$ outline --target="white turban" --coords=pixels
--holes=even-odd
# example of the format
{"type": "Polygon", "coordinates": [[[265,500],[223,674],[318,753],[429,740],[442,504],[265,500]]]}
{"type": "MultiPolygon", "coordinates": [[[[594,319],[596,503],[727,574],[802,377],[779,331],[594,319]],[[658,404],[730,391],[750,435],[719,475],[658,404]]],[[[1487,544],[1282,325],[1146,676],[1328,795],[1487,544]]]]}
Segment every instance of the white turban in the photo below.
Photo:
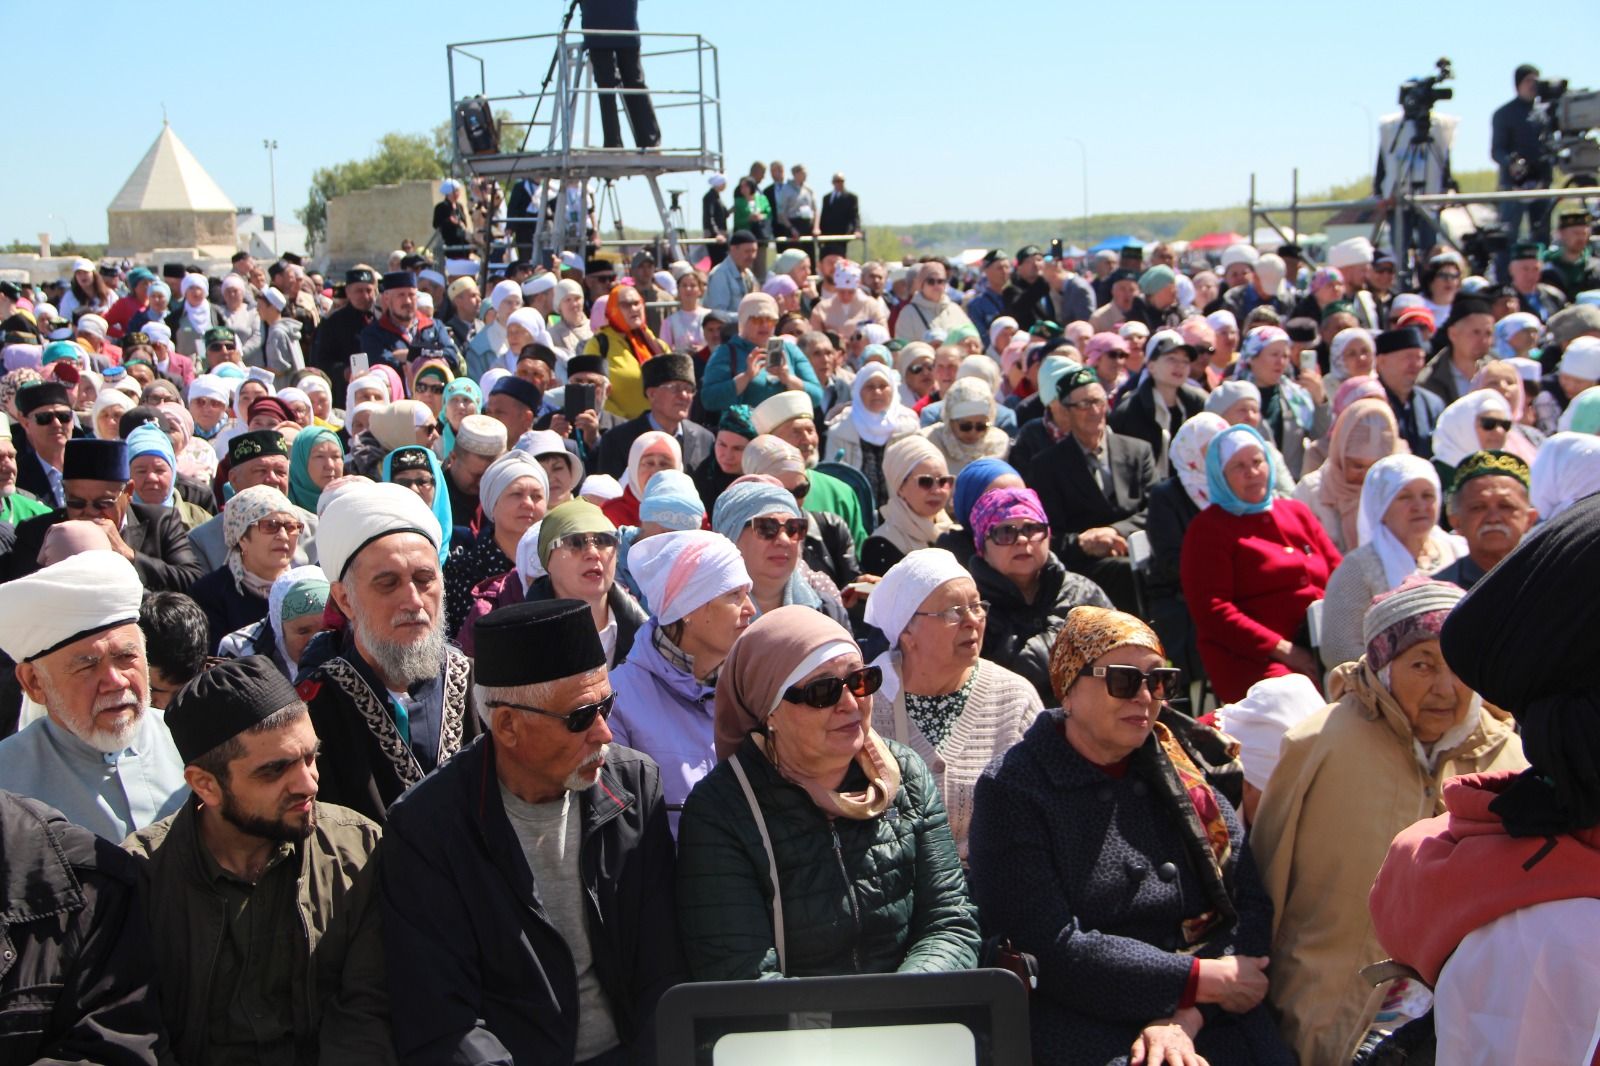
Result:
{"type": "Polygon", "coordinates": [[[661,625],[675,622],[714,599],[737,589],[749,589],[752,583],[738,547],[721,534],[702,529],[663,533],[635,542],[628,554],[628,570],[639,585],[652,612],[661,625]]]}
{"type": "Polygon", "coordinates": [[[1331,267],[1339,268],[1372,263],[1374,259],[1374,247],[1366,237],[1357,236],[1335,244],[1328,251],[1328,263],[1331,267]]]}
{"type": "Polygon", "coordinates": [[[515,449],[505,453],[491,463],[482,476],[479,487],[479,496],[484,515],[492,521],[492,516],[502,494],[519,478],[532,477],[540,483],[547,498],[549,493],[548,475],[537,459],[525,452],[515,449]]]}
{"type": "Polygon", "coordinates": [[[168,347],[172,347],[172,332],[169,326],[164,322],[153,320],[145,323],[140,329],[153,344],[168,347]]]}
{"type": "Polygon", "coordinates": [[[532,297],[555,288],[558,279],[555,274],[547,272],[531,278],[522,284],[521,291],[524,297],[532,297]]]}
{"type": "Polygon", "coordinates": [[[437,550],[442,538],[440,526],[431,509],[413,490],[391,483],[375,483],[359,486],[345,492],[326,508],[318,527],[317,543],[319,562],[331,581],[342,581],[351,560],[370,543],[386,535],[408,532],[422,534],[437,550]]]}
{"type": "Polygon", "coordinates": [[[94,550],[79,553],[5,585],[6,608],[0,612],[0,649],[19,663],[34,660],[75,641],[113,627],[138,621],[144,588],[132,564],[114,551],[94,550]]]}
{"type": "Polygon", "coordinates": [[[1217,712],[1217,727],[1240,742],[1240,762],[1246,782],[1258,789],[1264,789],[1279,759],[1282,739],[1286,732],[1305,718],[1326,706],[1326,701],[1309,678],[1302,674],[1295,673],[1258,681],[1239,702],[1222,707],[1217,712]]]}
{"type": "Polygon", "coordinates": [[[514,296],[520,300],[522,293],[521,287],[517,282],[509,280],[502,280],[493,287],[490,296],[490,304],[498,311],[502,302],[514,296]]]}
{"type": "Polygon", "coordinates": [[[187,399],[190,403],[200,398],[214,400],[226,404],[230,401],[231,391],[222,378],[212,374],[201,374],[192,379],[187,390],[187,399]]]}
{"type": "Polygon", "coordinates": [[[1228,247],[1223,253],[1221,259],[1221,265],[1225,271],[1230,266],[1238,263],[1242,263],[1254,267],[1259,259],[1259,254],[1253,246],[1243,243],[1239,243],[1228,247]]]}
{"type": "Polygon", "coordinates": [[[584,478],[577,496],[599,504],[623,496],[623,490],[620,482],[613,476],[601,474],[593,474],[584,478]]]}
{"type": "Polygon", "coordinates": [[[799,417],[814,418],[813,404],[808,394],[802,390],[795,389],[778,393],[761,402],[751,413],[758,433],[767,434],[788,421],[799,417]]]}

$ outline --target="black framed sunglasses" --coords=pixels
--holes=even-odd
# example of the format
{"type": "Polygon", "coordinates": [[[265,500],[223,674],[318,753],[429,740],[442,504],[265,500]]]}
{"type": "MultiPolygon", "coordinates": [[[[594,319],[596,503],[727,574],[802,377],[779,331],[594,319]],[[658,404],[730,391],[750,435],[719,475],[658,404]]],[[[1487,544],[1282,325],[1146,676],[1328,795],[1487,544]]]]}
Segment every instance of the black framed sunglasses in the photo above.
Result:
{"type": "Polygon", "coordinates": [[[435,488],[435,480],[431,475],[424,474],[420,475],[395,477],[394,483],[408,489],[415,491],[424,488],[431,489],[435,488]]]}
{"type": "Polygon", "coordinates": [[[1481,416],[1478,421],[1479,427],[1486,431],[1504,430],[1508,432],[1513,428],[1513,423],[1510,419],[1506,419],[1488,416],[1481,416]]]}
{"type": "Polygon", "coordinates": [[[71,411],[48,411],[33,413],[32,417],[36,426],[46,427],[54,423],[63,425],[70,424],[73,420],[74,416],[71,411]]]}
{"type": "Polygon", "coordinates": [[[1048,525],[1036,522],[1003,523],[990,530],[985,538],[988,542],[1003,546],[1010,546],[1021,540],[1032,541],[1048,535],[1049,531],[1048,525]]]}
{"type": "Polygon", "coordinates": [[[442,395],[446,387],[444,383],[420,380],[414,383],[413,392],[418,394],[422,393],[442,395]]]}
{"type": "Polygon", "coordinates": [[[803,518],[778,519],[771,517],[756,517],[747,522],[747,528],[753,529],[761,540],[775,540],[780,531],[787,534],[791,540],[801,540],[807,531],[807,521],[803,518]]]}
{"type": "Polygon", "coordinates": [[[584,733],[591,727],[596,717],[608,719],[612,711],[615,699],[615,692],[596,702],[581,706],[565,714],[552,712],[536,707],[503,701],[495,701],[489,704],[491,708],[502,707],[559,720],[564,722],[568,731],[575,734],[584,733]]]}
{"type": "Polygon", "coordinates": [[[582,552],[591,547],[601,550],[615,549],[618,545],[618,539],[615,533],[601,531],[572,533],[555,540],[555,546],[575,552],[582,552]]]}
{"type": "Polygon", "coordinates": [[[984,420],[976,421],[957,421],[953,424],[957,430],[962,433],[970,433],[987,432],[989,426],[989,422],[984,420]]]}
{"type": "Polygon", "coordinates": [[[1112,665],[1108,666],[1086,666],[1079,673],[1079,677],[1099,677],[1104,679],[1108,694],[1117,699],[1136,699],[1141,686],[1148,686],[1152,697],[1158,700],[1172,699],[1178,692],[1181,681],[1181,671],[1175,668],[1159,667],[1145,673],[1130,665],[1112,665]]]}
{"type": "Polygon", "coordinates": [[[955,477],[950,475],[937,476],[933,475],[920,475],[913,479],[914,484],[923,491],[932,491],[936,488],[946,489],[954,485],[955,477]]]}
{"type": "Polygon", "coordinates": [[[207,345],[207,351],[231,351],[237,349],[237,345],[232,342],[218,342],[207,345]]]}
{"type": "Polygon", "coordinates": [[[818,709],[826,709],[836,705],[846,690],[858,698],[870,696],[878,691],[882,683],[882,669],[876,666],[865,666],[839,678],[834,676],[819,678],[803,685],[792,685],[784,691],[783,698],[788,701],[818,709]]]}

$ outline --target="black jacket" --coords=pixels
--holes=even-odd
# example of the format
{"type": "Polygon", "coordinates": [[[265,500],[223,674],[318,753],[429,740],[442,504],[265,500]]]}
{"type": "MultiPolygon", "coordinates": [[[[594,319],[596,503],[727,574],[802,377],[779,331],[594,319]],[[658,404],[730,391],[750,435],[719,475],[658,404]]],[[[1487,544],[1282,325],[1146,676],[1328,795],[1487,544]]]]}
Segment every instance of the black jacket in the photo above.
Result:
{"type": "MultiPolygon", "coordinates": [[[[379,879],[396,1051],[403,1064],[574,1062],[577,1033],[577,977],[569,947],[543,910],[538,884],[504,809],[496,774],[492,736],[484,736],[394,806],[386,830],[379,879]]],[[[654,1010],[663,991],[687,978],[677,929],[674,849],[656,763],[629,748],[612,746],[596,784],[575,794],[581,813],[580,875],[587,890],[585,912],[596,974],[611,1008],[627,1061],[654,1061],[654,1010]]]]}
{"type": "Polygon", "coordinates": [[[802,550],[802,558],[805,564],[813,570],[826,575],[841,589],[861,576],[862,566],[857,558],[853,538],[848,525],[842,517],[832,512],[804,511],[808,527],[802,550]]]}
{"type": "MultiPolygon", "coordinates": [[[[126,527],[120,532],[124,541],[135,553],[133,564],[146,591],[189,592],[206,570],[198,551],[192,545],[187,531],[178,515],[170,509],[134,501],[129,504],[126,527]]],[[[66,510],[59,510],[24,521],[17,528],[17,543],[5,561],[5,579],[10,580],[31,574],[38,569],[37,557],[49,528],[67,519],[66,510]]]]}
{"type": "Polygon", "coordinates": [[[1169,409],[1172,413],[1165,435],[1156,417],[1157,395],[1154,380],[1146,376],[1136,388],[1124,394],[1107,421],[1116,434],[1139,439],[1150,445],[1158,478],[1166,475],[1166,454],[1171,435],[1176,433],[1181,424],[1204,409],[1207,394],[1196,386],[1184,384],[1179,387],[1176,408],[1169,409]]]}
{"type": "MultiPolygon", "coordinates": [[[[653,429],[648,412],[604,432],[599,443],[597,464],[590,467],[590,472],[606,474],[619,479],[625,474],[629,452],[634,442],[643,434],[653,429]]],[[[686,418],[681,425],[681,436],[678,441],[682,450],[683,470],[693,472],[714,450],[714,437],[710,430],[686,418]]]]}
{"type": "Polygon", "coordinates": [[[823,196],[820,212],[820,222],[821,232],[826,235],[838,235],[851,234],[861,230],[859,206],[857,194],[848,191],[838,193],[831,190],[823,196]]]}
{"type": "Polygon", "coordinates": [[[159,1002],[151,984],[150,953],[137,862],[120,848],[71,823],[56,810],[36,801],[0,790],[0,1063],[92,1062],[106,1066],[154,1066],[161,1021],[159,1002]]]}
{"type": "Polygon", "coordinates": [[[236,630],[263,621],[268,615],[268,602],[266,598],[240,589],[230,569],[225,565],[203,575],[189,590],[189,595],[205,612],[208,625],[207,650],[215,655],[222,639],[236,630]]]}
{"type": "Polygon", "coordinates": [[[359,335],[377,317],[373,311],[364,312],[348,304],[324,318],[317,329],[314,349],[310,358],[311,365],[326,372],[334,382],[343,382],[352,354],[362,351],[359,335]]]}
{"type": "Polygon", "coordinates": [[[1033,602],[1029,604],[1013,581],[997,572],[982,557],[974,556],[966,563],[978,588],[980,598],[991,603],[982,644],[982,657],[1011,669],[1033,685],[1047,708],[1061,702],[1054,696],[1049,673],[1049,660],[1057,635],[1072,608],[1087,605],[1109,608],[1113,605],[1103,590],[1088,578],[1068,571],[1052,553],[1041,570],[1039,590],[1033,602]]]}
{"type": "Polygon", "coordinates": [[[1037,457],[1058,442],[1046,422],[1050,415],[1046,413],[1022,422],[1016,438],[1006,459],[1018,472],[1029,485],[1033,484],[1032,466],[1037,457]]]}
{"type": "Polygon", "coordinates": [[[1186,680],[1199,678],[1204,673],[1196,645],[1193,621],[1183,597],[1180,574],[1182,540],[1187,527],[1201,511],[1174,474],[1152,487],[1149,498],[1147,530],[1151,552],[1144,576],[1145,609],[1173,664],[1186,672],[1186,680]]]}
{"type": "Polygon", "coordinates": [[[717,498],[733,481],[742,475],[738,473],[728,474],[722,470],[715,457],[713,444],[713,454],[692,469],[692,476],[699,494],[708,514],[713,513],[717,498]]]}
{"type": "Polygon", "coordinates": [[[1136,321],[1144,323],[1152,332],[1166,328],[1176,329],[1184,317],[1183,312],[1176,302],[1164,309],[1159,309],[1150,304],[1143,295],[1135,297],[1126,317],[1128,321],[1136,321]]]}
{"type": "Polygon", "coordinates": [[[1087,529],[1106,526],[1114,528],[1125,537],[1145,526],[1148,492],[1155,482],[1155,463],[1150,446],[1141,440],[1112,432],[1107,436],[1113,487],[1109,496],[1101,491],[1090,471],[1088,461],[1075,438],[1066,437],[1034,459],[1031,473],[1024,475],[1038,493],[1047,514],[1058,554],[1071,569],[1081,569],[1091,561],[1077,547],[1077,535],[1087,529]]]}
{"type": "Polygon", "coordinates": [[[725,237],[729,234],[728,227],[729,211],[726,203],[722,201],[720,191],[712,187],[703,197],[702,208],[702,221],[703,231],[706,236],[714,238],[719,235],[725,237]]]}
{"type": "Polygon", "coordinates": [[[1020,330],[1027,331],[1039,318],[1039,300],[1049,297],[1049,286],[1042,276],[1037,277],[1030,283],[1025,283],[1014,273],[1012,279],[1001,294],[1005,307],[1005,314],[1016,319],[1020,330]]]}

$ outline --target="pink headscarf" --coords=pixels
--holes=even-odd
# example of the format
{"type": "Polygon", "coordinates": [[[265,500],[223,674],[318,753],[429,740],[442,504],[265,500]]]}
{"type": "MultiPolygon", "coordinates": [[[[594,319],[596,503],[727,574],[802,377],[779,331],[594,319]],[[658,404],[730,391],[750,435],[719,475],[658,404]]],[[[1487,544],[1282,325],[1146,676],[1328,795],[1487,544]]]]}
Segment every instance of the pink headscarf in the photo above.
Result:
{"type": "Polygon", "coordinates": [[[387,385],[390,400],[394,401],[406,398],[407,394],[402,380],[398,372],[392,367],[386,364],[378,364],[370,368],[369,375],[377,375],[383,377],[387,385]]]}
{"type": "MultiPolygon", "coordinates": [[[[1517,456],[1531,465],[1538,452],[1537,447],[1519,431],[1526,405],[1526,393],[1521,374],[1517,373],[1515,377],[1515,390],[1508,400],[1514,425],[1505,442],[1504,450],[1517,456]]],[[[1497,361],[1493,359],[1481,366],[1470,383],[1472,391],[1495,387],[1488,385],[1485,371],[1497,361]]]]}
{"type": "Polygon", "coordinates": [[[1387,400],[1386,392],[1380,380],[1374,375],[1361,375],[1347,379],[1339,385],[1334,396],[1331,407],[1332,416],[1336,421],[1340,414],[1359,399],[1376,399],[1387,400]]]}

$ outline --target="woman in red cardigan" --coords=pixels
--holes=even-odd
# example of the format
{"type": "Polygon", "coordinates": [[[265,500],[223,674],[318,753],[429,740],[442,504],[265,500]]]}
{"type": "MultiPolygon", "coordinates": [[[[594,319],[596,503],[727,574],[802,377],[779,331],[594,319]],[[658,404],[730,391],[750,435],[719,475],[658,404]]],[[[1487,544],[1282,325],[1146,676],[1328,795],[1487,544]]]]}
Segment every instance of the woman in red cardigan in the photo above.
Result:
{"type": "Polygon", "coordinates": [[[1304,636],[1307,606],[1322,599],[1329,577],[1342,558],[1313,512],[1298,500],[1273,497],[1273,470],[1262,436],[1252,427],[1243,423],[1219,433],[1207,448],[1207,484],[1212,503],[1191,522],[1183,541],[1179,574],[1184,596],[1195,624],[1199,652],[1218,699],[1227,704],[1243,698],[1251,685],[1264,678],[1299,672],[1317,679],[1319,668],[1304,636]]]}

